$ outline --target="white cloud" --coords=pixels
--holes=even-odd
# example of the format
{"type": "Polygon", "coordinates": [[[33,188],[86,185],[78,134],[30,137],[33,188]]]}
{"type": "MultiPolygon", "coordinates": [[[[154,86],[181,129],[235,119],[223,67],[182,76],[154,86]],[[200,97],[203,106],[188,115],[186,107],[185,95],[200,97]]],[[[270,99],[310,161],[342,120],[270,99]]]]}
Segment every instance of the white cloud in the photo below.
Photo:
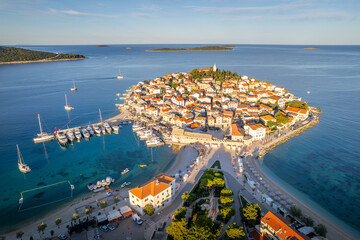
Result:
{"type": "Polygon", "coordinates": [[[107,18],[118,17],[118,15],[111,15],[99,14],[93,13],[81,12],[74,10],[62,10],[50,8],[50,13],[62,14],[74,16],[84,16],[99,17],[103,17],[107,18]]]}

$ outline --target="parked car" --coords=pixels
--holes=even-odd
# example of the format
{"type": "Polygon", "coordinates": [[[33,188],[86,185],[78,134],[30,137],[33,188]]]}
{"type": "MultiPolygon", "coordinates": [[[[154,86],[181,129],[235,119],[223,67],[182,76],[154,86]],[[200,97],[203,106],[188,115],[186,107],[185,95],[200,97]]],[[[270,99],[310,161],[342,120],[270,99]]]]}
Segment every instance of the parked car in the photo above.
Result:
{"type": "Polygon", "coordinates": [[[135,222],[139,225],[141,225],[143,222],[141,218],[136,214],[133,214],[132,217],[134,221],[135,222]]]}
{"type": "Polygon", "coordinates": [[[105,232],[109,231],[108,227],[106,225],[102,225],[101,227],[100,225],[100,230],[105,232]]]}
{"type": "Polygon", "coordinates": [[[60,234],[59,236],[58,234],[58,238],[61,240],[66,240],[69,238],[64,234],[60,234]]]}
{"type": "Polygon", "coordinates": [[[111,231],[115,230],[115,228],[110,222],[107,226],[107,228],[111,231]]]}

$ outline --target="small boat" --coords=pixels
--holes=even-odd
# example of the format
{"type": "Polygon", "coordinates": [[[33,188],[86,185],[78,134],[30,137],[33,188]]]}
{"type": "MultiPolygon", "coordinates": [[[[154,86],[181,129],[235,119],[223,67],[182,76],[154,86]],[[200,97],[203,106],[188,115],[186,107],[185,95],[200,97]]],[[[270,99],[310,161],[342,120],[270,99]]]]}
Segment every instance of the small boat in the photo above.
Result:
{"type": "Polygon", "coordinates": [[[91,183],[88,184],[88,188],[90,191],[94,190],[94,185],[91,183]]]}
{"type": "Polygon", "coordinates": [[[74,132],[75,134],[76,139],[79,141],[82,139],[82,136],[80,131],[79,128],[75,128],[74,132]]]}
{"type": "Polygon", "coordinates": [[[30,167],[26,164],[25,163],[23,159],[22,155],[19,149],[18,144],[15,146],[17,146],[18,158],[18,167],[20,171],[20,172],[25,173],[27,173],[31,171],[30,167]]]}
{"type": "Polygon", "coordinates": [[[125,182],[121,184],[121,188],[124,188],[126,186],[125,182]]]}
{"type": "Polygon", "coordinates": [[[85,139],[89,139],[90,138],[90,134],[87,130],[86,128],[82,128],[81,131],[82,134],[85,139]]]}
{"type": "Polygon", "coordinates": [[[111,126],[114,132],[117,133],[119,132],[120,127],[118,125],[114,125],[112,126],[111,126]]]}
{"type": "Polygon", "coordinates": [[[67,145],[68,141],[67,137],[66,136],[62,131],[58,131],[56,135],[56,137],[59,143],[64,146],[67,145]]]}
{"type": "Polygon", "coordinates": [[[106,129],[102,126],[100,126],[100,127],[102,134],[106,134],[106,129]]]}
{"type": "Polygon", "coordinates": [[[100,135],[101,134],[101,130],[97,125],[93,125],[94,132],[98,135],[100,135]]]}
{"type": "Polygon", "coordinates": [[[77,89],[75,85],[74,80],[73,81],[73,88],[72,86],[71,91],[76,91],[77,89]]]}
{"type": "Polygon", "coordinates": [[[69,130],[66,132],[66,137],[68,138],[69,142],[74,142],[75,140],[75,136],[73,131],[69,130]]]}
{"type": "Polygon", "coordinates": [[[310,91],[307,91],[307,94],[310,94],[310,91]]]}
{"type": "Polygon", "coordinates": [[[146,145],[149,147],[157,147],[162,146],[164,145],[164,141],[163,143],[158,137],[153,137],[146,141],[146,145]]]}
{"type": "Polygon", "coordinates": [[[23,202],[23,198],[22,196],[19,200],[19,204],[22,204],[23,202]]]}
{"type": "Polygon", "coordinates": [[[109,123],[108,122],[104,122],[103,125],[104,129],[105,127],[106,132],[110,134],[112,131],[112,129],[109,123]]]}
{"type": "Polygon", "coordinates": [[[107,185],[105,180],[103,179],[101,182],[101,186],[105,187],[107,185]]]}
{"type": "Polygon", "coordinates": [[[130,170],[128,168],[124,169],[121,173],[121,175],[123,175],[129,172],[130,170]]]}
{"type": "Polygon", "coordinates": [[[148,166],[144,164],[142,165],[138,165],[141,167],[143,167],[141,168],[148,166]]]}
{"type": "Polygon", "coordinates": [[[102,186],[101,181],[97,181],[97,182],[96,186],[97,184],[97,188],[101,188],[102,186]]]}
{"type": "Polygon", "coordinates": [[[38,116],[40,132],[35,139],[34,137],[33,140],[36,143],[42,142],[49,141],[53,140],[55,137],[53,134],[49,134],[42,131],[42,127],[39,113],[38,116]]]}
{"type": "Polygon", "coordinates": [[[66,105],[64,107],[66,111],[70,111],[74,109],[74,108],[68,105],[67,100],[67,96],[65,93],[65,99],[66,105]]]}
{"type": "Polygon", "coordinates": [[[121,80],[122,78],[123,80],[123,77],[121,73],[120,74],[120,69],[119,71],[119,75],[117,75],[117,79],[121,80]]]}
{"type": "Polygon", "coordinates": [[[126,186],[131,185],[131,182],[125,182],[126,186]]]}
{"type": "Polygon", "coordinates": [[[94,135],[94,131],[92,127],[89,125],[88,125],[86,129],[89,133],[91,137],[92,136],[94,135]]]}

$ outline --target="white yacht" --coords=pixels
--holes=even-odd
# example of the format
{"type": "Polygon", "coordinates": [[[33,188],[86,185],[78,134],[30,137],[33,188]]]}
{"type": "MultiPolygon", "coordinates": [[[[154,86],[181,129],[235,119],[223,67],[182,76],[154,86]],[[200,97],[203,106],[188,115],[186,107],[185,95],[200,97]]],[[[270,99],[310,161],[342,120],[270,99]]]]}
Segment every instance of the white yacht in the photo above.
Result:
{"type": "Polygon", "coordinates": [[[81,131],[82,134],[85,139],[89,139],[90,138],[90,134],[87,130],[86,128],[82,128],[81,131]]]}
{"type": "Polygon", "coordinates": [[[94,134],[94,131],[92,127],[89,125],[88,124],[87,128],[86,128],[90,135],[91,136],[95,135],[94,134]]]}
{"type": "Polygon", "coordinates": [[[82,136],[80,131],[79,128],[75,128],[74,132],[75,134],[76,139],[79,141],[82,139],[82,136]]]}
{"type": "Polygon", "coordinates": [[[25,163],[22,157],[21,153],[19,149],[18,144],[15,146],[17,146],[18,158],[18,164],[19,170],[23,173],[27,173],[31,171],[30,167],[26,164],[25,163]]]}
{"type": "Polygon", "coordinates": [[[105,127],[106,132],[110,134],[112,131],[112,129],[109,123],[108,122],[104,122],[103,125],[104,129],[105,127]]]}
{"type": "Polygon", "coordinates": [[[72,86],[71,91],[76,91],[77,89],[75,85],[74,80],[73,81],[73,88],[72,86]]]}
{"type": "Polygon", "coordinates": [[[68,137],[69,142],[74,142],[75,140],[75,136],[73,131],[69,130],[66,132],[67,139],[68,137]]]}
{"type": "Polygon", "coordinates": [[[163,146],[164,144],[163,140],[162,142],[158,137],[153,137],[146,141],[146,145],[149,147],[156,147],[163,146]]]}
{"type": "Polygon", "coordinates": [[[117,133],[119,132],[119,126],[118,125],[114,125],[112,126],[111,126],[114,132],[117,133]]]}
{"type": "Polygon", "coordinates": [[[95,125],[93,125],[93,127],[95,134],[100,135],[101,133],[101,128],[100,130],[99,126],[95,125]]]}
{"type": "Polygon", "coordinates": [[[55,137],[53,134],[49,134],[42,131],[42,127],[40,119],[40,115],[38,113],[38,116],[40,132],[35,139],[34,137],[33,140],[35,143],[49,141],[53,140],[55,137]]]}
{"type": "Polygon", "coordinates": [[[121,175],[123,175],[129,172],[130,170],[128,168],[124,169],[121,173],[121,175]]]}
{"type": "Polygon", "coordinates": [[[67,100],[67,96],[65,93],[65,101],[66,105],[64,107],[66,111],[70,111],[74,109],[74,108],[68,105],[67,100]]]}
{"type": "Polygon", "coordinates": [[[100,127],[102,134],[106,134],[106,129],[102,126],[100,126],[100,127]]]}
{"type": "Polygon", "coordinates": [[[140,131],[139,138],[140,136],[140,140],[146,140],[150,138],[152,136],[153,132],[152,130],[147,130],[143,131],[140,131]]]}
{"type": "Polygon", "coordinates": [[[68,142],[68,140],[66,136],[62,131],[58,131],[56,135],[56,137],[58,141],[60,144],[65,146],[68,142]]]}
{"type": "Polygon", "coordinates": [[[119,71],[119,75],[117,75],[117,79],[121,80],[122,79],[124,78],[122,74],[120,73],[120,69],[119,71]]]}

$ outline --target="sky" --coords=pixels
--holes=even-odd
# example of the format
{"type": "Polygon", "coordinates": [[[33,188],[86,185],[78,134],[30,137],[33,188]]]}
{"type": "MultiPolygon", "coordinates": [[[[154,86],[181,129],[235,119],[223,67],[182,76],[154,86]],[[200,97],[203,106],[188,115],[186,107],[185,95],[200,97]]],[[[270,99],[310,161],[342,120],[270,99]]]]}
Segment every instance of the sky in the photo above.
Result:
{"type": "Polygon", "coordinates": [[[0,0],[0,45],[67,45],[90,44],[236,44],[280,44],[323,45],[360,45],[360,0],[199,0],[103,0],[0,0]]]}

